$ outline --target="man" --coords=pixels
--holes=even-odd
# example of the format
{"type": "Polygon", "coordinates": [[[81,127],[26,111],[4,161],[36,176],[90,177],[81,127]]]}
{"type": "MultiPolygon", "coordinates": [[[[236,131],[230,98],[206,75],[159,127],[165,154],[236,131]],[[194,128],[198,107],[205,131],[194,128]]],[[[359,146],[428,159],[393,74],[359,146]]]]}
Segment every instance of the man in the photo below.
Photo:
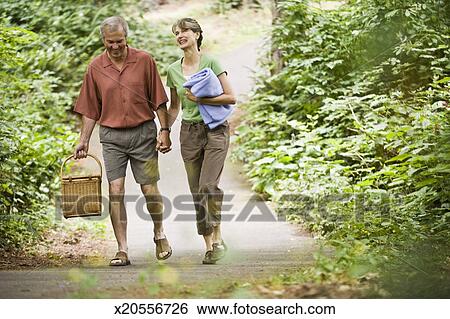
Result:
{"type": "Polygon", "coordinates": [[[154,241],[156,245],[156,258],[167,259],[173,252],[163,231],[163,210],[162,199],[157,186],[159,178],[158,161],[158,150],[164,153],[170,151],[171,143],[169,133],[166,103],[168,100],[153,58],[146,52],[129,47],[127,43],[128,25],[122,17],[114,16],[102,22],[100,29],[105,51],[97,57],[89,64],[74,111],[82,115],[82,128],[79,142],[74,151],[74,158],[86,158],[88,151],[90,138],[96,122],[100,124],[99,134],[102,145],[105,166],[109,187],[109,205],[111,221],[118,244],[118,252],[110,262],[110,266],[124,266],[129,265],[127,241],[127,219],[124,201],[124,188],[126,168],[129,160],[136,181],[140,185],[154,224],[154,241]],[[158,138],[154,120],[156,111],[161,127],[158,138]]]}

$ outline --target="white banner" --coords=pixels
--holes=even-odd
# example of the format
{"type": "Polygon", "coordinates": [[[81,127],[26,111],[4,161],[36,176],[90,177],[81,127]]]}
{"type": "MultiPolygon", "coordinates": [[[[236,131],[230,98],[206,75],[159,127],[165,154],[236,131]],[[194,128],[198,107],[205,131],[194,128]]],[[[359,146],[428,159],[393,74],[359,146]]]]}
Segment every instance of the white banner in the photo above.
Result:
{"type": "Polygon", "coordinates": [[[363,299],[359,300],[327,299],[233,299],[228,300],[218,299],[160,299],[156,300],[144,299],[131,300],[111,299],[104,300],[34,299],[4,299],[0,301],[1,318],[25,318],[68,319],[91,318],[99,319],[108,318],[206,318],[210,317],[227,319],[250,318],[319,318],[354,319],[406,318],[410,319],[421,318],[448,318],[448,311],[450,304],[449,299],[435,300],[375,300],[363,299]]]}

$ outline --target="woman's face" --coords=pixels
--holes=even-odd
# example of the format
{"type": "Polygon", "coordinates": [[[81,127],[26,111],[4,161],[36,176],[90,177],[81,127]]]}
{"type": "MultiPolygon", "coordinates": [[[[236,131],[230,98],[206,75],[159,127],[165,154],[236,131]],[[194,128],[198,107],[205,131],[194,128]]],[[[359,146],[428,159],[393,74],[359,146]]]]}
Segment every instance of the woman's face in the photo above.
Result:
{"type": "Polygon", "coordinates": [[[182,29],[178,27],[176,27],[175,31],[176,41],[178,46],[183,50],[184,50],[193,46],[196,47],[197,45],[197,40],[199,35],[198,33],[194,33],[191,29],[182,29]]]}

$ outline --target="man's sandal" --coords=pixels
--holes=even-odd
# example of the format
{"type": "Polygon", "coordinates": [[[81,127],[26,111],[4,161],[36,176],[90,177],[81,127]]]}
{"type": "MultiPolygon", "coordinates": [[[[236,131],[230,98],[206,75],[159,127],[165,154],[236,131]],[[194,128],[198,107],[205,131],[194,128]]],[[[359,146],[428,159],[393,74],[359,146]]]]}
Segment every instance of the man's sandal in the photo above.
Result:
{"type": "Polygon", "coordinates": [[[156,245],[156,258],[159,260],[165,260],[169,258],[172,254],[172,249],[166,237],[161,239],[154,239],[154,241],[156,245]],[[160,257],[160,254],[164,252],[167,252],[168,254],[162,257],[160,257]]]}
{"type": "Polygon", "coordinates": [[[126,266],[131,264],[130,260],[129,260],[126,252],[122,251],[118,251],[113,259],[111,259],[109,265],[112,266],[126,266]]]}

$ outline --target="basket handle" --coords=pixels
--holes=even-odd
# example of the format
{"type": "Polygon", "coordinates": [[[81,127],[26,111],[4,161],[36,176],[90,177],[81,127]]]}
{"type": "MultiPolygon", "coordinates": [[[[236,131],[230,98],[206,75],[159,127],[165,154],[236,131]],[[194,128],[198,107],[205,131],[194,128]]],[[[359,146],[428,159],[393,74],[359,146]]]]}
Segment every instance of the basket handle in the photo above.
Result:
{"type": "MultiPolygon", "coordinates": [[[[98,158],[95,156],[91,154],[87,154],[87,156],[89,156],[93,158],[97,163],[100,168],[100,177],[102,177],[103,173],[102,166],[98,158]]],[[[70,155],[70,156],[66,158],[61,166],[60,174],[61,180],[63,177],[63,171],[64,167],[68,160],[71,160],[69,159],[74,158],[74,155],[70,155]]]]}

